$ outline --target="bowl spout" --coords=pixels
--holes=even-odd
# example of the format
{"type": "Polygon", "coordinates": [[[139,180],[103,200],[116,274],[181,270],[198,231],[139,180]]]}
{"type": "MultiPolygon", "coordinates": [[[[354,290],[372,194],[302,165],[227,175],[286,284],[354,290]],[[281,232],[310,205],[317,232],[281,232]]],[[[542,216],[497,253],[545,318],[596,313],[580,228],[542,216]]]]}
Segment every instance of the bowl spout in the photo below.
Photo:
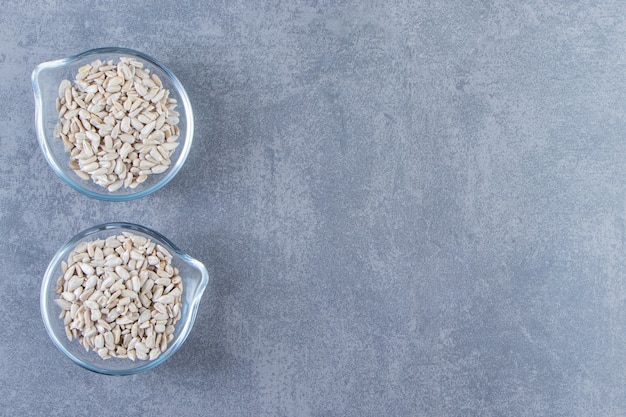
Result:
{"type": "Polygon", "coordinates": [[[209,275],[206,267],[199,261],[186,254],[180,254],[180,260],[183,262],[178,264],[179,274],[184,280],[185,286],[183,290],[183,313],[188,319],[183,325],[183,332],[184,334],[187,326],[192,327],[197,314],[201,299],[209,281],[209,275]]]}
{"type": "Polygon", "coordinates": [[[58,95],[60,81],[69,78],[69,72],[67,68],[67,60],[58,60],[41,63],[33,70],[31,78],[33,91],[35,100],[35,116],[36,130],[38,142],[43,153],[52,169],[60,176],[64,176],[64,167],[59,164],[59,155],[61,151],[55,149],[50,137],[58,121],[56,102],[58,95]]]}

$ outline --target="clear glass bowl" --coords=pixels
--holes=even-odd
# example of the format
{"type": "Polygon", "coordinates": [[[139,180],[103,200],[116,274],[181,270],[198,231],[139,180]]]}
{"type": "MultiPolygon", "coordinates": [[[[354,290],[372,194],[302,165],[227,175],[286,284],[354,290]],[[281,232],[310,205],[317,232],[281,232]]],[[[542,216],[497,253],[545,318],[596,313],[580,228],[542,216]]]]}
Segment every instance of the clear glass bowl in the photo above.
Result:
{"type": "Polygon", "coordinates": [[[202,263],[183,252],[162,235],[145,227],[128,223],[107,223],[86,229],[71,239],[59,250],[51,261],[45,273],[41,288],[40,305],[43,322],[49,335],[57,348],[78,365],[95,372],[110,375],[130,375],[151,369],[168,359],[180,348],[191,331],[202,295],[208,283],[209,278],[207,269],[202,263]],[[172,265],[177,268],[183,283],[181,319],[175,324],[174,337],[164,352],[154,360],[134,360],[113,357],[103,361],[94,350],[86,351],[76,339],[70,341],[66,336],[63,320],[59,317],[61,310],[54,300],[59,297],[55,292],[57,281],[62,272],[61,262],[66,261],[69,254],[79,242],[102,239],[125,231],[145,237],[166,248],[172,255],[172,265]]]}
{"type": "Polygon", "coordinates": [[[39,144],[50,166],[59,177],[76,190],[90,197],[110,201],[124,201],[142,197],[158,190],[170,181],[181,169],[190,151],[194,130],[192,107],[185,89],[173,73],[157,60],[143,53],[129,49],[108,47],[90,50],[64,59],[42,63],[35,68],[32,74],[32,84],[36,105],[36,127],[39,144]],[[165,173],[148,175],[148,179],[134,189],[121,187],[112,193],[90,180],[84,180],[78,177],[69,166],[70,156],[65,152],[62,140],[54,138],[53,131],[59,119],[55,104],[61,80],[68,79],[72,84],[79,68],[98,59],[104,61],[111,60],[118,61],[121,56],[132,57],[141,62],[161,79],[163,85],[178,102],[176,109],[180,114],[178,126],[180,130],[179,145],[171,157],[171,166],[165,173]]]}

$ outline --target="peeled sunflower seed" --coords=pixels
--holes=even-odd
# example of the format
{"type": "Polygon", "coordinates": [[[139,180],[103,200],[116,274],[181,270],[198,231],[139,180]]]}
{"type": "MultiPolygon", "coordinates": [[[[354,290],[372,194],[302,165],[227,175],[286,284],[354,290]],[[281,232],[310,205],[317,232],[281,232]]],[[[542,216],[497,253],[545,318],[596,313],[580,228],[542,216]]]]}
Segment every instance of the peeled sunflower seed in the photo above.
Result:
{"type": "Polygon", "coordinates": [[[78,177],[84,180],[88,179],[112,192],[122,188],[135,188],[147,179],[147,175],[163,173],[169,169],[179,136],[179,113],[175,110],[177,100],[169,96],[169,90],[164,88],[161,80],[140,62],[131,57],[122,57],[119,62],[97,60],[80,68],[73,83],[64,79],[59,86],[56,105],[59,119],[53,134],[64,142],[66,151],[70,156],[70,165],[78,177]],[[131,168],[142,165],[145,169],[139,174],[131,172],[131,168]]]}
{"type": "Polygon", "coordinates": [[[78,244],[62,265],[63,273],[59,276],[55,293],[60,297],[54,300],[61,310],[60,316],[63,320],[67,337],[72,341],[75,337],[86,350],[93,350],[103,359],[114,357],[145,360],[153,360],[166,350],[169,342],[173,339],[174,327],[181,316],[183,284],[177,269],[171,265],[172,255],[163,247],[142,236],[125,232],[107,238],[78,244]],[[157,259],[158,263],[143,262],[139,259],[157,259]]]}

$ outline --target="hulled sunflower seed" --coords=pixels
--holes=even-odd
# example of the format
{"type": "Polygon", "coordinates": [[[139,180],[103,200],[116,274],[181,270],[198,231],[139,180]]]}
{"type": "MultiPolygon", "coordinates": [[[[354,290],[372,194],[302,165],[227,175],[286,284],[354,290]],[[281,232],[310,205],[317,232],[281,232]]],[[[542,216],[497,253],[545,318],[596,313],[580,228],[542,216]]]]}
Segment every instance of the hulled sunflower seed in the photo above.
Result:
{"type": "Polygon", "coordinates": [[[166,249],[144,237],[126,233],[90,242],[83,242],[77,245],[62,266],[63,273],[59,277],[55,293],[60,296],[53,301],[59,306],[67,337],[71,340],[75,339],[87,350],[94,350],[103,360],[112,357],[146,360],[154,360],[166,349],[173,336],[175,323],[180,319],[183,285],[177,269],[171,265],[172,256],[166,249]]]}
{"type": "Polygon", "coordinates": [[[134,188],[146,181],[148,175],[160,174],[168,170],[171,165],[171,158],[176,148],[179,131],[178,125],[179,113],[174,110],[177,101],[169,95],[169,90],[165,88],[159,77],[133,58],[122,56],[118,62],[97,60],[78,69],[73,83],[64,79],[59,86],[56,104],[59,120],[54,129],[54,136],[64,141],[66,152],[70,154],[69,165],[80,179],[92,181],[113,193],[121,188],[134,188]],[[131,168],[141,164],[143,171],[129,174],[131,168]],[[113,161],[112,165],[102,166],[105,161],[113,161]],[[119,141],[130,146],[120,148],[119,141]]]}

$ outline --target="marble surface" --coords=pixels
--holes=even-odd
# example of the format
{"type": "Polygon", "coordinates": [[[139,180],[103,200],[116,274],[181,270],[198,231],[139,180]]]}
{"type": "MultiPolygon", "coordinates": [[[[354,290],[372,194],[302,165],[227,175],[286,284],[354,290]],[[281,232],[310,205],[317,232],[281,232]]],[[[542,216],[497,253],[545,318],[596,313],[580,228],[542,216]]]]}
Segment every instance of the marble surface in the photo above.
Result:
{"type": "Polygon", "coordinates": [[[191,1],[78,2],[5,0],[0,15],[0,221],[2,278],[0,282],[0,414],[9,416],[123,415],[244,416],[626,416],[626,105],[626,2],[614,1],[361,1],[213,2],[191,1]],[[46,164],[36,140],[30,74],[37,64],[101,46],[122,46],[141,50],[163,61],[186,86],[195,110],[196,134],[191,157],[174,180],[152,196],[126,203],[106,203],[79,195],[60,180],[46,164]],[[179,352],[158,368],[132,377],[107,377],[88,372],[68,361],[50,342],[39,314],[39,287],[44,270],[56,250],[76,232],[105,221],[130,221],[154,228],[209,266],[211,279],[191,335],[179,352]]]}

